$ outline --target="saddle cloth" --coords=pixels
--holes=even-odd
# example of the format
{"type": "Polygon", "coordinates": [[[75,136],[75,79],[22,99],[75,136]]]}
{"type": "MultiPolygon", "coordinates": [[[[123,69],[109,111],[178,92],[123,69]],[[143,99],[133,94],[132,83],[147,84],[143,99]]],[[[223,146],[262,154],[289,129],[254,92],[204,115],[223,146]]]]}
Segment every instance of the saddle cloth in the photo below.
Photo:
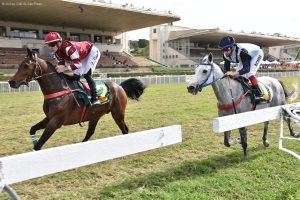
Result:
{"type": "MultiPolygon", "coordinates": [[[[108,103],[112,100],[111,95],[109,88],[106,83],[101,81],[97,81],[96,83],[96,87],[99,103],[100,101],[100,105],[103,105],[108,103]]],[[[78,96],[84,100],[85,105],[89,105],[90,103],[91,94],[90,89],[87,83],[83,83],[82,86],[76,81],[79,86],[82,90],[78,92],[78,96]]]]}

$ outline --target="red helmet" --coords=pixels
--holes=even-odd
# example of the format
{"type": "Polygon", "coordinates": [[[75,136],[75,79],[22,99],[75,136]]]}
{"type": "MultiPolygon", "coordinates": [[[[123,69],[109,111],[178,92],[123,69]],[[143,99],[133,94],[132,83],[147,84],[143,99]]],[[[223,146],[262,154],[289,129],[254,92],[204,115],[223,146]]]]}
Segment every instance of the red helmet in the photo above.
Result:
{"type": "Polygon", "coordinates": [[[45,37],[45,44],[46,44],[54,42],[61,41],[62,39],[59,33],[57,32],[49,32],[45,37]]]}

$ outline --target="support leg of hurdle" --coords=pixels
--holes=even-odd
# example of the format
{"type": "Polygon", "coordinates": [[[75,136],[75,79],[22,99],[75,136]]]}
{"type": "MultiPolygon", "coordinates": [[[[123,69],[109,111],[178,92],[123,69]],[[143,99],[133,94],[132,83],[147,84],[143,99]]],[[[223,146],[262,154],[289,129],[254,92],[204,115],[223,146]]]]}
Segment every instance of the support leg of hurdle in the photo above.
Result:
{"type": "Polygon", "coordinates": [[[279,144],[279,149],[288,153],[299,159],[300,159],[300,155],[299,155],[296,153],[288,149],[283,147],[283,141],[284,139],[293,140],[300,140],[299,138],[297,138],[285,137],[283,133],[284,133],[283,127],[284,119],[283,113],[281,113],[280,122],[280,129],[279,144]]]}

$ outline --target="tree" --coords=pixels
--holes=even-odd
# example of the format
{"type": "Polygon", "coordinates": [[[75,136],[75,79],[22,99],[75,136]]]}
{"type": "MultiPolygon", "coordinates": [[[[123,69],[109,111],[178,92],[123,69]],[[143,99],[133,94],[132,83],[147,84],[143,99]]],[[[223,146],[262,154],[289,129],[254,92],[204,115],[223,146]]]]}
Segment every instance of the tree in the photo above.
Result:
{"type": "Polygon", "coordinates": [[[137,51],[139,47],[138,41],[130,41],[130,49],[134,49],[132,50],[137,51]]]}
{"type": "Polygon", "coordinates": [[[146,48],[144,47],[149,46],[149,41],[145,39],[139,39],[138,42],[138,47],[141,48],[146,48]]]}

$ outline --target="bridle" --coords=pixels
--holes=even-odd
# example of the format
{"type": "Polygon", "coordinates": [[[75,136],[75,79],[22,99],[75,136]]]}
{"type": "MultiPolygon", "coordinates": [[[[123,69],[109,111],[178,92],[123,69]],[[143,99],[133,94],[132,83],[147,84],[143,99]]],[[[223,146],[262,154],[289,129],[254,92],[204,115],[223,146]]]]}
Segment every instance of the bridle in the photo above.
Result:
{"type": "Polygon", "coordinates": [[[220,78],[216,79],[215,80],[214,73],[214,68],[215,68],[213,64],[207,64],[205,63],[200,65],[206,65],[210,66],[210,70],[207,77],[204,80],[204,81],[196,85],[196,91],[200,91],[205,87],[213,84],[221,80],[226,77],[225,75],[220,78]],[[210,78],[212,75],[212,82],[207,83],[207,82],[210,78]]]}
{"type": "Polygon", "coordinates": [[[33,76],[30,76],[26,77],[25,82],[25,83],[28,87],[28,83],[33,80],[37,80],[45,76],[47,76],[57,73],[56,71],[43,74],[42,68],[41,67],[37,60],[38,60],[38,58],[36,54],[35,53],[34,57],[36,58],[32,59],[35,66],[33,74],[33,76]],[[38,72],[39,70],[39,74],[38,72]]]}

